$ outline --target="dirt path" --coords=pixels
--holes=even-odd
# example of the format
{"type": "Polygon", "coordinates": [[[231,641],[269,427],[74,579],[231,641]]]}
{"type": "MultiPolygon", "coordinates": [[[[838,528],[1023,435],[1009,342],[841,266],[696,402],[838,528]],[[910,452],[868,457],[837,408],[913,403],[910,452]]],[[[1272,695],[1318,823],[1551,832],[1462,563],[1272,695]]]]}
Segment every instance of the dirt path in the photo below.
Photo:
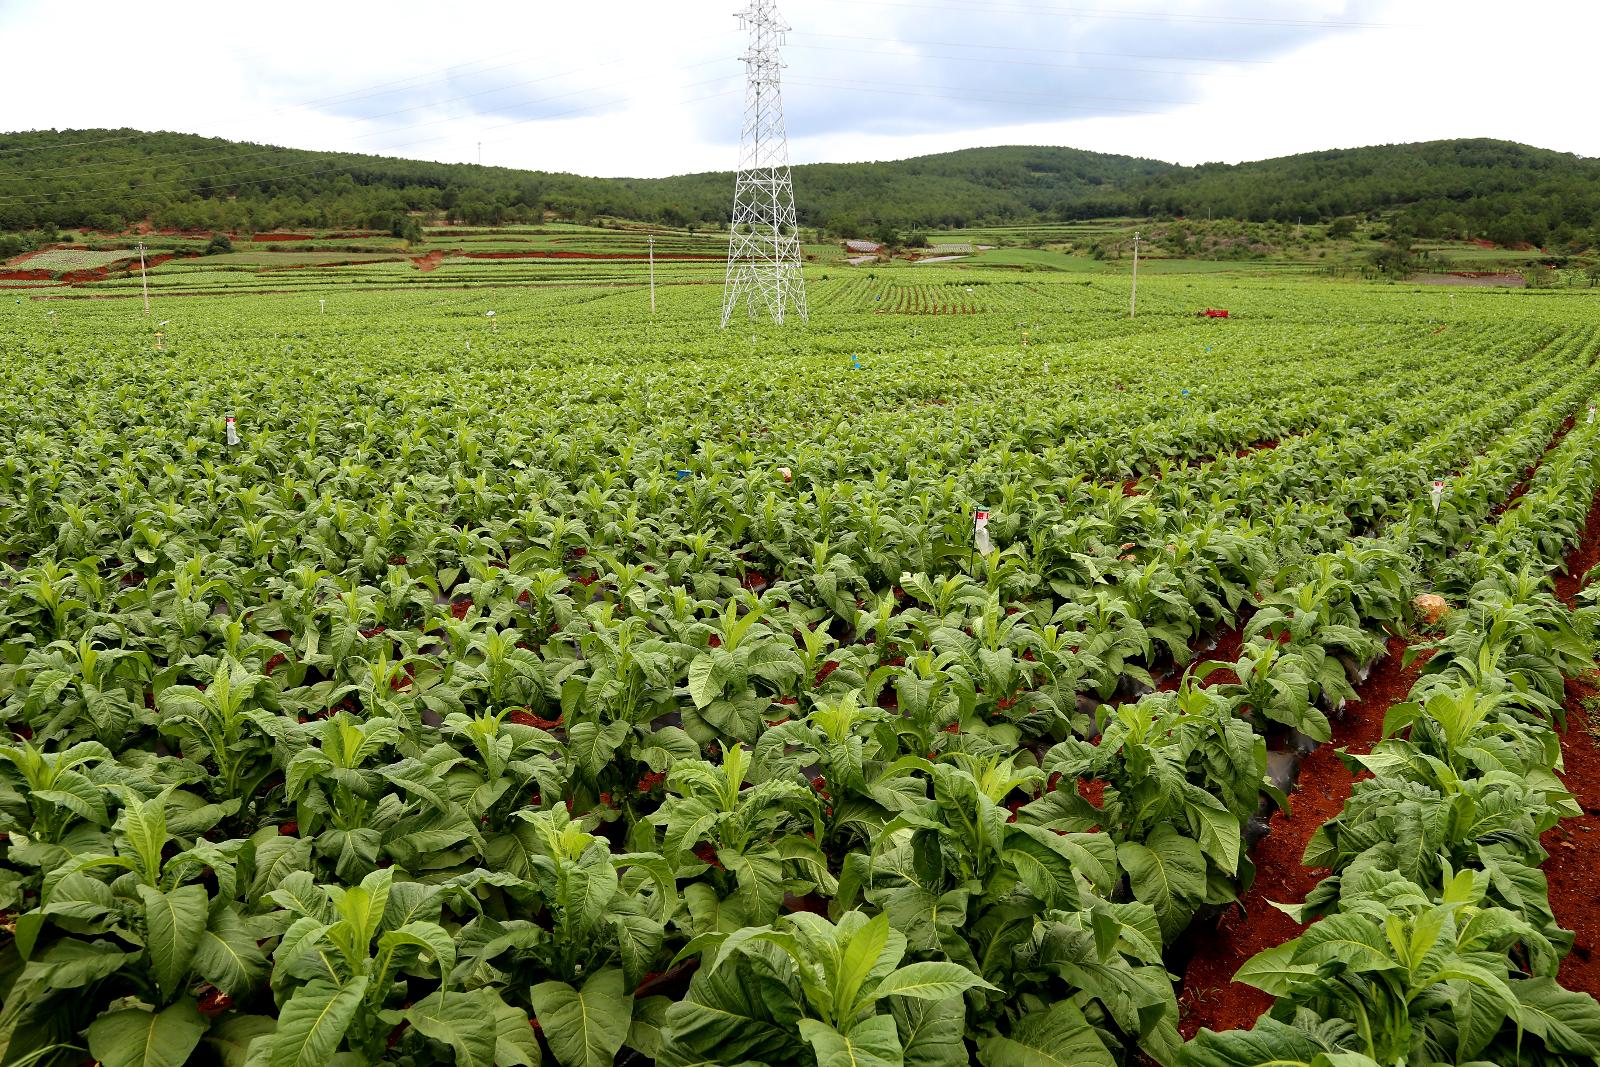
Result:
{"type": "Polygon", "coordinates": [[[1292,817],[1274,813],[1270,832],[1251,854],[1257,869],[1256,881],[1237,907],[1228,909],[1213,932],[1207,930],[1187,968],[1180,997],[1181,1031],[1187,1039],[1204,1026],[1214,1030],[1250,1028],[1258,1016],[1271,1006],[1272,998],[1259,990],[1232,982],[1233,973],[1255,953],[1297,936],[1303,929],[1268,902],[1299,903],[1327,872],[1303,867],[1300,859],[1314,831],[1341,811],[1354,780],[1334,751],[1340,747],[1363,753],[1380,739],[1383,717],[1392,704],[1404,700],[1427,658],[1423,656],[1407,666],[1401,665],[1407,642],[1391,637],[1385,657],[1358,690],[1358,699],[1347,706],[1344,716],[1333,724],[1333,742],[1319,746],[1302,764],[1296,788],[1291,798],[1292,817]]]}
{"type": "Polygon", "coordinates": [[[1600,725],[1600,680],[1593,677],[1566,682],[1567,731],[1562,740],[1565,769],[1562,778],[1585,812],[1580,818],[1566,820],[1542,836],[1541,842],[1550,856],[1543,866],[1548,882],[1550,903],[1558,923],[1576,934],[1573,949],[1560,966],[1559,981],[1568,988],[1600,997],[1600,852],[1600,748],[1594,732],[1600,725]]]}
{"type": "MultiPolygon", "coordinates": [[[[1559,923],[1576,934],[1573,950],[1562,963],[1558,978],[1565,987],[1600,997],[1600,879],[1600,744],[1595,736],[1600,727],[1600,678],[1593,675],[1566,683],[1567,730],[1563,737],[1564,781],[1583,809],[1581,818],[1566,820],[1540,839],[1550,857],[1543,866],[1548,881],[1551,906],[1559,923]]],[[[1573,606],[1585,573],[1600,562],[1600,495],[1596,496],[1589,511],[1581,543],[1566,559],[1567,573],[1556,575],[1556,594],[1569,606],[1573,606]]]]}

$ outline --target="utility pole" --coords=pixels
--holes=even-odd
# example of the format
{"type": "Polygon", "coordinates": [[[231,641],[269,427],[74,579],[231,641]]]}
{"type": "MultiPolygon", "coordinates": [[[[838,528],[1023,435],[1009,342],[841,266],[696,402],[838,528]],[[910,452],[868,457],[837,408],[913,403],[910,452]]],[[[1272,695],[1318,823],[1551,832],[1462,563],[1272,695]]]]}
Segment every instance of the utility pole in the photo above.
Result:
{"type": "Polygon", "coordinates": [[[1136,231],[1133,244],[1132,287],[1130,302],[1130,319],[1134,318],[1136,313],[1137,285],[1138,251],[1141,238],[1140,233],[1136,231]]]}
{"type": "Polygon", "coordinates": [[[144,313],[148,316],[150,311],[147,278],[146,274],[145,251],[145,247],[142,241],[137,244],[140,258],[141,280],[143,296],[144,313]]]}
{"type": "Polygon", "coordinates": [[[482,164],[482,143],[480,140],[477,144],[477,163],[480,167],[482,164]]]}
{"type": "Polygon", "coordinates": [[[750,36],[749,46],[742,58],[748,70],[740,157],[732,216],[721,323],[725,329],[738,305],[743,301],[752,320],[760,310],[780,325],[790,309],[805,323],[808,315],[781,91],[781,45],[788,27],[778,13],[775,0],[750,0],[738,17],[750,36]]]}
{"type": "Polygon", "coordinates": [[[648,239],[649,255],[649,274],[650,296],[651,313],[653,317],[656,310],[655,276],[654,257],[654,250],[655,238],[651,234],[648,239]]]}

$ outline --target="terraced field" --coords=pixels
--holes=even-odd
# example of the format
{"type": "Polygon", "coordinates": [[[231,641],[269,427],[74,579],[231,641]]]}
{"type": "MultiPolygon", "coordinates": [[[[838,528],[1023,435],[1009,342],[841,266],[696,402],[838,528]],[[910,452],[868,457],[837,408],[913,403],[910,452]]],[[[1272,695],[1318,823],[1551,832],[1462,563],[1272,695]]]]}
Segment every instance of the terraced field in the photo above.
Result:
{"type": "Polygon", "coordinates": [[[175,261],[152,273],[148,321],[127,278],[0,303],[8,345],[0,354],[0,804],[0,1063],[837,1064],[1588,1064],[1600,1053],[1588,836],[1599,780],[1584,702],[1600,612],[1582,574],[1600,547],[1600,307],[1582,293],[1510,294],[1172,275],[1142,283],[1137,321],[1120,278],[939,268],[813,271],[809,327],[715,329],[720,263],[659,262],[656,317],[637,261],[451,259],[421,273],[408,260],[261,272],[246,264],[175,261]]]}

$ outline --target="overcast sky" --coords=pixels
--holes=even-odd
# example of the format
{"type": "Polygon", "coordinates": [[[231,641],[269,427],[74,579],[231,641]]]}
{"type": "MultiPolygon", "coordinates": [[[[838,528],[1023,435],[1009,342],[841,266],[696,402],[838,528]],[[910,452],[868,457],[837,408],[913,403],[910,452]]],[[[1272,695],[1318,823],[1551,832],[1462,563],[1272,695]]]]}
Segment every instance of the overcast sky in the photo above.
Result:
{"type": "MultiPolygon", "coordinates": [[[[1600,157],[1590,60],[1600,39],[1600,0],[914,0],[779,0],[789,22],[784,91],[792,156],[795,163],[888,159],[997,143],[1063,145],[1188,163],[1258,159],[1315,149],[1482,135],[1600,157]]],[[[742,105],[741,33],[733,13],[747,0],[382,0],[281,0],[259,5],[213,1],[0,0],[7,85],[0,129],[131,127],[199,133],[255,142],[462,162],[483,163],[603,175],[649,176],[733,167],[742,105]]]]}

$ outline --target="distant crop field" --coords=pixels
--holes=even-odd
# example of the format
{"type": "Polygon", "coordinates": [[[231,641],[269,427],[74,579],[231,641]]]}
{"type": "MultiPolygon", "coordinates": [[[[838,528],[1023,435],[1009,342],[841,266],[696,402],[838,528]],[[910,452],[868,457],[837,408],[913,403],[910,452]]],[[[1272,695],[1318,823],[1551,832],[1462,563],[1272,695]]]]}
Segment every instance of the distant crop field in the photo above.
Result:
{"type": "Polygon", "coordinates": [[[30,257],[17,266],[30,270],[65,271],[96,269],[137,259],[138,252],[127,250],[99,251],[60,249],[42,252],[30,257]]]}

